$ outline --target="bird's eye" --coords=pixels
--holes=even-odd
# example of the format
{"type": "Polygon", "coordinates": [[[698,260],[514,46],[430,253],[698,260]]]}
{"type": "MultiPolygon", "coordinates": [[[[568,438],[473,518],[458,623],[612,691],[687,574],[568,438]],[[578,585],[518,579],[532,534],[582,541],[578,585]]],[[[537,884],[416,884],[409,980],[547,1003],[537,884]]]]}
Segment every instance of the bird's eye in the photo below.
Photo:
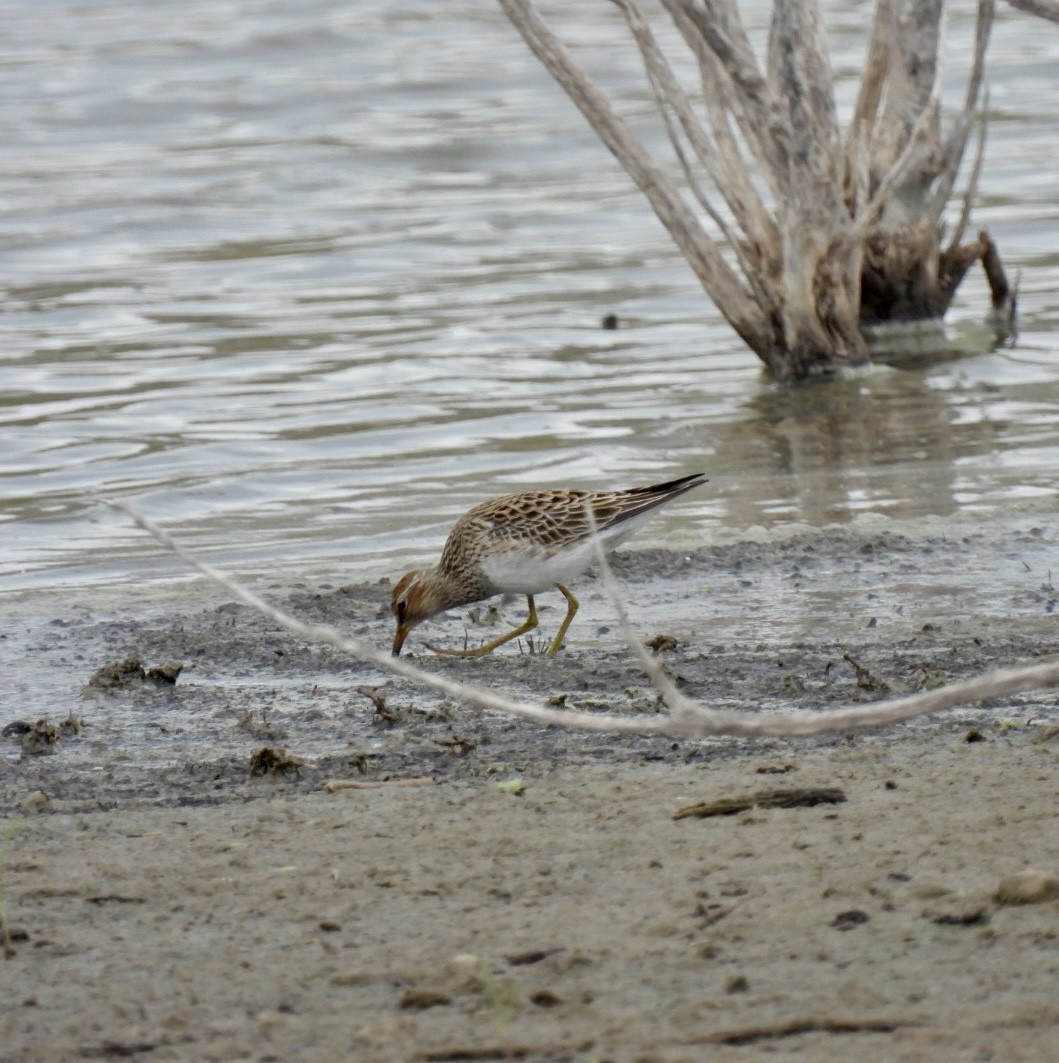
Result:
{"type": "Polygon", "coordinates": [[[396,614],[399,619],[403,619],[406,612],[407,606],[407,601],[403,599],[396,602],[396,614]]]}

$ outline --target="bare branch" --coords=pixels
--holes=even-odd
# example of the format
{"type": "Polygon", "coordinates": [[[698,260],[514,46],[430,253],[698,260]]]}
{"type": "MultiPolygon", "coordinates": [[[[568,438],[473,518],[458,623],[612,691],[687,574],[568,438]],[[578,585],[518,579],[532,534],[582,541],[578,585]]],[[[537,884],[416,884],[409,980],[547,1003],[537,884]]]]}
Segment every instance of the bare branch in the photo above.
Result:
{"type": "Polygon", "coordinates": [[[702,62],[709,66],[716,62],[732,83],[738,103],[732,110],[748,143],[754,145],[765,170],[770,173],[778,173],[783,169],[790,146],[790,133],[779,105],[760,70],[733,0],[704,0],[701,6],[692,0],[662,0],[689,45],[702,62]],[[693,25],[695,32],[688,32],[693,25]]]}
{"type": "MultiPolygon", "coordinates": [[[[732,115],[775,200],[783,197],[777,174],[784,167],[790,132],[784,126],[781,112],[761,73],[733,0],[709,0],[701,7],[690,0],[661,0],[699,64],[705,105],[710,113],[715,135],[726,156],[742,161],[727,123],[727,114],[732,115]]],[[[750,186],[748,176],[742,182],[750,186]]]]}
{"type": "Polygon", "coordinates": [[[929,202],[925,206],[925,220],[932,224],[937,224],[947,204],[957,177],[972,122],[977,109],[978,99],[984,74],[986,53],[995,11],[994,0],[979,0],[976,33],[975,53],[965,95],[964,106],[952,132],[944,145],[940,179],[929,202]]]}
{"type": "Polygon", "coordinates": [[[840,137],[833,87],[833,79],[822,20],[815,0],[789,0],[774,5],[769,34],[767,64],[768,80],[773,98],[780,100],[791,142],[783,177],[786,183],[784,199],[780,206],[792,207],[812,224],[823,223],[831,233],[844,213],[841,200],[840,137]]]}
{"type": "Polygon", "coordinates": [[[682,695],[666,674],[658,658],[650,653],[632,624],[608,560],[603,542],[597,533],[595,517],[589,504],[584,505],[584,513],[592,533],[595,552],[603,583],[616,614],[627,643],[633,652],[645,674],[662,696],[664,703],[675,713],[698,711],[698,707],[682,695]]]}
{"type": "Polygon", "coordinates": [[[724,194],[725,188],[717,168],[720,161],[695,117],[688,99],[659,47],[641,10],[634,0],[614,0],[622,12],[640,51],[657,106],[665,122],[672,145],[684,170],[688,182],[700,204],[730,245],[737,246],[725,222],[698,186],[669,115],[669,107],[675,112],[678,121],[700,164],[705,168],[713,183],[724,194]]]}
{"type": "Polygon", "coordinates": [[[575,60],[567,47],[551,31],[529,0],[499,0],[500,6],[534,53],[579,109],[604,143],[644,193],[700,281],[728,322],[754,351],[768,350],[771,338],[768,322],[715,244],[707,237],[697,219],[668,176],[652,158],[611,104],[575,60]]]}
{"type": "Polygon", "coordinates": [[[851,215],[855,217],[871,197],[871,156],[872,132],[884,90],[888,71],[889,27],[893,17],[892,0],[877,0],[877,7],[857,100],[848,130],[845,150],[846,162],[846,190],[847,202],[851,215]]]}
{"type": "MultiPolygon", "coordinates": [[[[771,227],[763,207],[756,195],[737,153],[717,150],[698,121],[687,95],[659,47],[647,21],[635,0],[615,0],[640,50],[657,106],[688,184],[703,210],[708,215],[738,259],[746,281],[760,307],[768,304],[768,292],[759,277],[762,265],[759,252],[768,247],[771,227]],[[745,243],[735,237],[722,217],[699,186],[671,118],[670,109],[675,114],[680,127],[715,189],[719,191],[747,238],[745,243]],[[733,167],[739,170],[739,180],[733,176],[733,167]]],[[[722,135],[728,128],[722,124],[722,135]]]]}
{"type": "MultiPolygon", "coordinates": [[[[707,709],[686,698],[665,681],[659,684],[672,713],[665,715],[618,716],[553,710],[517,701],[481,687],[456,682],[418,668],[408,662],[346,636],[325,625],[305,623],[268,604],[256,594],[187,551],[174,538],[126,501],[104,500],[129,515],[141,527],[190,565],[275,623],[304,638],[327,644],[425,687],[475,705],[544,724],[590,731],[672,735],[685,738],[724,735],[755,737],[792,737],[883,726],[959,705],[1059,684],[1059,660],[990,672],[970,680],[923,693],[869,705],[849,706],[813,713],[747,713],[707,709]]],[[[648,657],[649,673],[657,683],[662,678],[658,664],[648,657]]],[[[642,662],[646,651],[635,638],[633,648],[642,662]]]]}
{"type": "MultiPolygon", "coordinates": [[[[886,91],[884,111],[876,116],[872,134],[875,171],[868,170],[870,201],[862,204],[851,239],[863,240],[884,214],[888,223],[902,225],[919,220],[923,190],[932,181],[940,166],[939,133],[941,86],[941,62],[936,56],[943,12],[941,0],[910,9],[906,3],[898,12],[889,4],[879,7],[876,28],[888,31],[882,48],[887,51],[881,74],[886,91]],[[900,37],[902,44],[894,54],[895,37],[900,37]]],[[[878,77],[877,39],[873,36],[866,79],[878,77]]],[[[868,134],[866,121],[855,119],[853,126],[862,137],[868,134]]],[[[864,105],[874,100],[876,89],[869,90],[864,105]]]]}
{"type": "Polygon", "coordinates": [[[980,176],[987,136],[987,123],[985,115],[988,110],[989,96],[987,89],[979,121],[975,155],[967,184],[962,199],[961,211],[950,242],[945,254],[953,254],[962,240],[970,219],[970,215],[980,176]]]}
{"type": "Polygon", "coordinates": [[[877,6],[859,91],[850,126],[851,135],[859,136],[863,130],[865,145],[868,139],[867,132],[874,123],[882,98],[887,76],[889,43],[892,32],[893,10],[893,0],[877,0],[877,6]]]}
{"type": "Polygon", "coordinates": [[[889,169],[879,181],[873,195],[857,218],[849,236],[850,240],[862,240],[879,220],[885,210],[892,207],[895,188],[913,172],[913,164],[920,162],[921,145],[928,142],[928,131],[935,125],[941,100],[933,95],[912,128],[902,151],[889,169]]]}
{"type": "MultiPolygon", "coordinates": [[[[939,45],[944,36],[945,0],[895,0],[888,28],[889,59],[886,91],[882,104],[883,109],[876,131],[878,139],[890,142],[882,145],[881,159],[885,164],[902,149],[917,115],[923,112],[929,101],[939,95],[942,61],[939,45]]],[[[939,141],[939,122],[930,133],[933,144],[939,141]]]]}
{"type": "Polygon", "coordinates": [[[979,234],[979,244],[981,251],[981,259],[991,291],[993,311],[1011,319],[1015,311],[1016,293],[1009,284],[995,244],[986,231],[979,234]]]}

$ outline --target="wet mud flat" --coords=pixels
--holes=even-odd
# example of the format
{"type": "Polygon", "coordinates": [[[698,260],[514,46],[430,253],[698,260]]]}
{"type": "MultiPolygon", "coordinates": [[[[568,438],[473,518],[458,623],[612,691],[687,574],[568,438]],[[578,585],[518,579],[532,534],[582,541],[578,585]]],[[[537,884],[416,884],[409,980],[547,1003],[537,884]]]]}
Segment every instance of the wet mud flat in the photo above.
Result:
{"type": "MultiPolygon", "coordinates": [[[[7,1000],[0,1023],[0,1059],[647,1059],[848,1058],[853,1051],[894,1059],[1045,1059],[1059,1036],[1059,908],[1047,876],[1059,873],[1054,813],[1059,792],[1059,694],[1044,690],[891,728],[794,742],[587,735],[510,720],[429,694],[322,647],[301,642],[202,583],[174,591],[22,598],[12,602],[0,785],[7,1000]],[[1001,880],[1028,867],[1045,872],[1034,903],[1013,903],[1001,880]],[[840,795],[791,807],[754,799],[780,790],[840,795]],[[23,753],[21,724],[54,726],[56,739],[23,753]],[[100,667],[139,660],[105,686],[88,685],[100,667]],[[323,792],[333,778],[364,788],[323,792]]],[[[614,564],[629,610],[685,693],[715,707],[803,712],[910,691],[1058,652],[1055,521],[1025,519],[895,530],[883,523],[742,539],[698,550],[625,550],[614,564]]],[[[545,659],[524,643],[479,660],[434,658],[422,644],[492,638],[491,616],[452,615],[408,641],[423,666],[572,711],[636,713],[662,710],[621,639],[601,582],[587,577],[576,589],[583,606],[560,657],[545,659]]],[[[298,616],[388,643],[388,581],[256,588],[298,616]]],[[[545,643],[562,610],[546,596],[540,601],[545,643]]],[[[510,602],[498,622],[518,622],[523,602],[510,602]]]]}

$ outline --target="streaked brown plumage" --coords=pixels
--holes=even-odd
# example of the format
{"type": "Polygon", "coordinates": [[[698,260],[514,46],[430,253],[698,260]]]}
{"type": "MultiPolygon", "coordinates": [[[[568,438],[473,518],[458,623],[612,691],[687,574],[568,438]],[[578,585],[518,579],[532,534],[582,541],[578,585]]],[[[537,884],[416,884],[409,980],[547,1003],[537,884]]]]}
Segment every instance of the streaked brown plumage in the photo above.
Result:
{"type": "Polygon", "coordinates": [[[489,500],[470,510],[455,524],[446,541],[439,563],[434,568],[409,572],[395,586],[390,604],[397,623],[392,653],[398,655],[411,628],[438,613],[503,593],[526,594],[530,614],[523,625],[473,650],[434,649],[438,652],[462,656],[482,655],[538,626],[534,595],[555,586],[568,602],[568,611],[547,653],[555,655],[578,608],[578,601],[563,584],[590,566],[595,556],[591,536],[592,525],[584,509],[588,505],[604,547],[611,549],[634,533],[654,510],[707,481],[703,474],[695,474],[661,484],[610,492],[598,491],[560,490],[510,494],[489,500]]]}

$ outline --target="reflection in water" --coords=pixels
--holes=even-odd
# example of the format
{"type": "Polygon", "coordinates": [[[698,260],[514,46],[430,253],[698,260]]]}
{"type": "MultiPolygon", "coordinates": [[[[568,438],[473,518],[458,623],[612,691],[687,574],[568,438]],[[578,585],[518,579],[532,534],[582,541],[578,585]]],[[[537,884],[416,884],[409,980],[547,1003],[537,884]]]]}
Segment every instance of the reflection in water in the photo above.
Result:
{"type": "Polygon", "coordinates": [[[744,419],[713,427],[721,465],[742,470],[729,494],[727,518],[736,524],[771,523],[781,516],[815,524],[845,520],[864,510],[901,517],[944,516],[965,509],[995,510],[1036,498],[1056,498],[1055,464],[1059,446],[1053,427],[1059,396],[1059,382],[1047,369],[1039,383],[1028,379],[1003,387],[994,381],[1011,373],[1000,351],[971,360],[952,345],[931,353],[930,364],[906,351],[904,361],[918,368],[876,367],[836,382],[784,390],[761,390],[743,404],[744,419]],[[1011,463],[1012,448],[1021,449],[1022,459],[1011,463]]]}
{"type": "Polygon", "coordinates": [[[956,510],[953,458],[992,448],[996,436],[988,421],[969,420],[957,425],[944,392],[929,388],[920,373],[907,373],[883,368],[836,383],[760,393],[746,404],[749,419],[716,429],[719,456],[725,464],[747,464],[759,474],[739,484],[747,489],[729,497],[729,519],[737,523],[770,523],[782,515],[815,524],[844,520],[854,511],[898,509],[902,515],[946,514],[956,510]]]}
{"type": "MultiPolygon", "coordinates": [[[[712,526],[844,521],[867,509],[905,516],[1054,503],[1059,450],[1057,197],[1058,118],[1038,79],[1059,60],[1059,37],[1026,38],[1024,21],[998,21],[989,73],[1000,121],[991,135],[980,213],[1012,268],[1024,266],[1022,334],[1014,349],[991,352],[977,328],[989,300],[973,278],[950,318],[966,358],[906,359],[835,385],[779,392],[762,384],[756,362],[718,318],[644,202],[496,9],[473,0],[355,5],[326,0],[301,3],[127,5],[56,0],[44,21],[31,10],[7,12],[0,82],[5,135],[0,392],[0,588],[143,575],[162,553],[98,500],[107,493],[131,496],[217,562],[244,571],[384,576],[433,553],[453,518],[490,494],[538,486],[621,487],[705,469],[712,485],[655,526],[655,537],[704,536],[712,526]],[[599,327],[612,311],[622,327],[599,327]]],[[[641,64],[616,14],[589,6],[568,16],[607,64],[600,74],[634,107],[644,103],[641,64]]],[[[863,46],[859,6],[834,12],[836,68],[847,81],[859,75],[863,46]]],[[[750,23],[764,31],[769,5],[748,1],[750,23]]],[[[967,38],[973,19],[954,14],[954,32],[967,38]]]]}

